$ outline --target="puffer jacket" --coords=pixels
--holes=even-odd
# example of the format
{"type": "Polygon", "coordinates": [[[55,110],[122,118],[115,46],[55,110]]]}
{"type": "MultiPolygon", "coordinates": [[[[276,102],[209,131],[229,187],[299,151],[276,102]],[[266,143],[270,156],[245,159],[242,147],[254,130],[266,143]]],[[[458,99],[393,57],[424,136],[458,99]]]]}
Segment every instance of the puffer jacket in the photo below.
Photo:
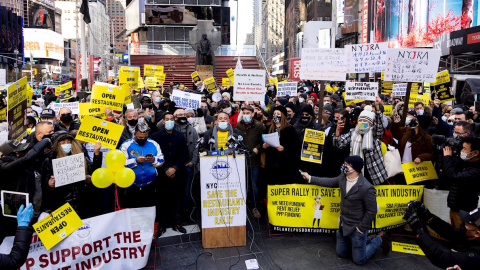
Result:
{"type": "Polygon", "coordinates": [[[0,269],[19,269],[25,262],[28,256],[31,239],[32,239],[33,229],[29,227],[21,226],[23,227],[18,227],[10,254],[0,254],[0,269]]]}
{"type": "Polygon", "coordinates": [[[461,161],[458,157],[444,156],[443,159],[443,172],[445,177],[451,181],[449,193],[447,199],[447,203],[450,208],[457,211],[462,210],[467,211],[471,211],[477,207],[478,203],[478,198],[480,190],[480,182],[478,178],[480,174],[480,161],[470,162],[461,161]]]}

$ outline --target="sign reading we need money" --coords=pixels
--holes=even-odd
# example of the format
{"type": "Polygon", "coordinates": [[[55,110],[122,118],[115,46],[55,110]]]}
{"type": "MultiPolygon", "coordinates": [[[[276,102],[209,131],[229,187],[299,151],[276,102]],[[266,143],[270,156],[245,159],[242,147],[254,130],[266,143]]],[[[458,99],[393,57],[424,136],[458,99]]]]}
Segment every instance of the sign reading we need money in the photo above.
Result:
{"type": "Polygon", "coordinates": [[[413,162],[406,163],[402,164],[402,168],[404,172],[405,178],[408,185],[423,181],[428,180],[438,179],[438,177],[432,162],[430,161],[424,161],[417,165],[413,162]]]}
{"type": "Polygon", "coordinates": [[[85,180],[85,158],[83,153],[78,154],[55,159],[52,160],[53,173],[55,178],[55,188],[62,186],[85,180]]]}
{"type": "Polygon", "coordinates": [[[388,42],[382,43],[370,43],[349,45],[345,45],[345,49],[347,54],[348,73],[361,73],[376,72],[380,72],[384,71],[386,67],[387,56],[388,42]]]}
{"type": "Polygon", "coordinates": [[[171,99],[173,103],[174,101],[176,106],[175,107],[196,109],[200,107],[201,99],[202,95],[178,90],[173,90],[171,99]]]}
{"type": "Polygon", "coordinates": [[[111,149],[115,149],[119,141],[121,135],[124,129],[124,126],[103,120],[90,116],[85,116],[75,138],[78,140],[95,144],[98,140],[102,146],[111,149]]]}
{"type": "Polygon", "coordinates": [[[305,80],[315,80],[338,81],[346,81],[347,66],[346,62],[347,58],[344,49],[329,49],[307,48],[303,48],[301,56],[300,79],[305,80]]]}
{"type": "Polygon", "coordinates": [[[437,49],[397,48],[387,48],[387,66],[385,72],[385,81],[404,82],[435,82],[440,59],[441,51],[437,49]]]}
{"type": "Polygon", "coordinates": [[[122,111],[125,100],[125,90],[120,87],[113,87],[95,84],[93,87],[90,102],[90,104],[99,106],[104,107],[108,107],[113,110],[117,110],[122,111]]]}
{"type": "Polygon", "coordinates": [[[283,83],[278,83],[277,92],[277,97],[284,97],[289,96],[291,97],[296,96],[297,92],[297,83],[295,82],[281,82],[283,83]]]}
{"type": "Polygon", "coordinates": [[[48,215],[33,225],[35,231],[47,250],[51,249],[54,246],[63,240],[83,225],[82,221],[78,215],[74,210],[68,202],[56,210],[50,215],[48,215]]]}
{"type": "Polygon", "coordinates": [[[392,92],[395,97],[404,97],[406,94],[407,87],[407,83],[399,83],[397,84],[393,84],[393,88],[392,92]]]}
{"type": "Polygon", "coordinates": [[[375,101],[376,97],[378,94],[378,83],[376,82],[347,82],[345,87],[346,97],[345,95],[346,100],[358,100],[375,101]]]}
{"type": "Polygon", "coordinates": [[[265,70],[245,69],[236,69],[234,73],[234,86],[233,99],[237,101],[265,101],[265,70]]]}

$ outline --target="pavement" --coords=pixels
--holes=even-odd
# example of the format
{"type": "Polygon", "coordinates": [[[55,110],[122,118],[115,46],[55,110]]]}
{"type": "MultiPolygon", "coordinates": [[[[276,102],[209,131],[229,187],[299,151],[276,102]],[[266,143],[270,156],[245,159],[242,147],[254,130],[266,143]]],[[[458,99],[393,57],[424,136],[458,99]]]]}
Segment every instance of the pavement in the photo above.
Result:
{"type": "MultiPolygon", "coordinates": [[[[187,234],[180,234],[170,229],[161,237],[157,239],[156,258],[154,253],[155,249],[152,245],[150,260],[144,269],[202,269],[207,270],[246,269],[245,260],[256,259],[261,269],[267,270],[274,269],[359,269],[386,269],[390,270],[399,269],[417,269],[421,270],[440,269],[431,264],[425,256],[402,253],[392,251],[386,255],[382,253],[381,249],[370,259],[368,263],[362,266],[355,265],[351,260],[337,257],[335,250],[335,239],[334,234],[297,233],[286,235],[275,235],[269,236],[267,227],[251,217],[252,227],[247,223],[247,246],[209,249],[202,248],[201,235],[196,225],[186,226],[187,234]]],[[[414,238],[405,236],[393,235],[392,240],[398,242],[414,244],[414,238]]]]}

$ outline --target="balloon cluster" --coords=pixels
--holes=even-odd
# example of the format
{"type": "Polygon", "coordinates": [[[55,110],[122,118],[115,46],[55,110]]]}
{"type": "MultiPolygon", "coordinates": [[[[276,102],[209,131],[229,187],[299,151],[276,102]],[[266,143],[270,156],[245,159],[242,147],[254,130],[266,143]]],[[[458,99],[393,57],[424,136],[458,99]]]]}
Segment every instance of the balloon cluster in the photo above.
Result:
{"type": "Polygon", "coordinates": [[[113,183],[122,188],[125,188],[130,186],[134,183],[135,179],[135,174],[133,170],[129,168],[124,167],[126,160],[125,154],[119,150],[111,150],[105,157],[105,163],[108,168],[100,168],[94,171],[92,175],[92,184],[98,188],[105,188],[109,186],[113,183]]]}

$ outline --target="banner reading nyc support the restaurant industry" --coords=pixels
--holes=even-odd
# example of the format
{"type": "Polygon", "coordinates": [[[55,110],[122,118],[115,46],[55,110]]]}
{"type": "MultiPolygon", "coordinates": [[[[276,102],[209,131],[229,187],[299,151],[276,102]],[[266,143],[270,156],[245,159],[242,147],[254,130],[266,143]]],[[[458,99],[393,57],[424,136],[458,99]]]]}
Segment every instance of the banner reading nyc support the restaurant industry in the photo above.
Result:
{"type": "MultiPolygon", "coordinates": [[[[314,185],[292,184],[290,185],[277,185],[268,187],[268,214],[270,223],[275,231],[296,232],[305,232],[328,233],[333,232],[339,228],[341,195],[339,188],[327,188],[314,185]]],[[[377,214],[375,219],[372,223],[372,228],[369,232],[376,232],[385,229],[389,229],[398,227],[406,222],[403,219],[408,203],[412,200],[421,200],[423,192],[423,186],[393,185],[376,186],[377,208],[377,214]]]]}

